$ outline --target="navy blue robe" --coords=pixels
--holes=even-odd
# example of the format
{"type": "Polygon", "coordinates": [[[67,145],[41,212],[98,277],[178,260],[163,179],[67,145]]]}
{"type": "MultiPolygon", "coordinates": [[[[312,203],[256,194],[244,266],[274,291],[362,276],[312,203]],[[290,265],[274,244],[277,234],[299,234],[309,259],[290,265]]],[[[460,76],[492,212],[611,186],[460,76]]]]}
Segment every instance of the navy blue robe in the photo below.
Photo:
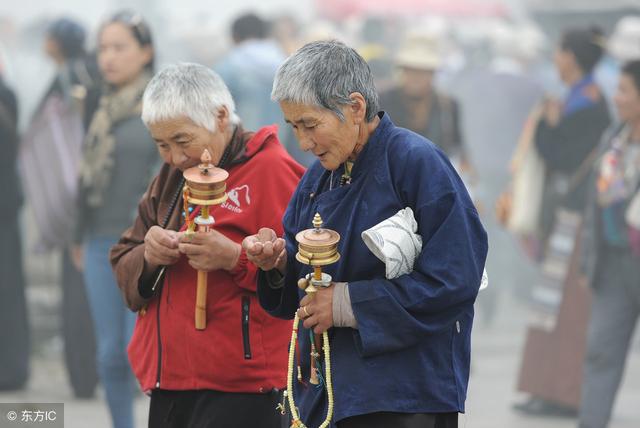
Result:
{"type": "MultiPolygon", "coordinates": [[[[487,235],[464,185],[445,155],[433,143],[412,132],[394,125],[387,114],[381,114],[381,121],[353,165],[351,185],[338,186],[343,167],[331,174],[316,161],[302,178],[285,214],[284,226],[288,257],[285,285],[282,289],[272,290],[265,281],[260,281],[258,291],[261,305],[274,316],[292,318],[304,294],[297,286],[297,280],[313,269],[294,260],[297,249],[295,234],[301,230],[311,228],[314,214],[319,212],[326,227],[337,231],[341,237],[338,247],[341,257],[338,262],[323,269],[337,281],[347,282],[352,305],[358,328],[330,328],[330,337],[335,406],[334,422],[352,416],[380,411],[416,413],[464,412],[470,361],[470,340],[474,311],[473,307],[479,288],[488,248],[487,235]],[[392,280],[385,279],[385,265],[369,251],[361,238],[361,233],[406,207],[413,208],[423,242],[423,247],[412,272],[392,280]]],[[[323,388],[295,383],[295,396],[303,422],[315,428],[324,419],[326,411],[326,393],[323,388]]],[[[302,371],[305,381],[309,379],[309,332],[300,325],[299,338],[302,371]]]]}

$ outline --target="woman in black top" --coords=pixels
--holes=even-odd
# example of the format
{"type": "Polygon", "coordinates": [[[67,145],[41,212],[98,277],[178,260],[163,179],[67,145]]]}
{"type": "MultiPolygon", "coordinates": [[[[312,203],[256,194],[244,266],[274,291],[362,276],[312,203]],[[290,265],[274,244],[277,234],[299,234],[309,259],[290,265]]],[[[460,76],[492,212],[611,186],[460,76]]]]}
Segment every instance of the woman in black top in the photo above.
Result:
{"type": "Polygon", "coordinates": [[[583,210],[585,199],[585,182],[584,177],[575,184],[575,189],[564,197],[564,193],[578,170],[597,146],[604,131],[611,121],[606,101],[600,88],[594,80],[593,71],[603,52],[601,45],[602,35],[598,30],[568,30],[563,36],[554,57],[556,68],[562,80],[569,89],[568,94],[563,101],[551,99],[545,100],[543,117],[538,124],[535,136],[535,145],[546,166],[552,190],[561,199],[560,203],[570,209],[578,211],[583,210]]]}
{"type": "Polygon", "coordinates": [[[602,35],[595,29],[566,30],[561,39],[554,58],[557,71],[569,90],[564,100],[545,100],[542,117],[537,124],[534,140],[536,150],[545,163],[547,176],[540,220],[540,231],[543,253],[540,268],[543,277],[532,286],[532,308],[535,321],[528,329],[518,384],[518,390],[531,394],[531,398],[523,404],[516,405],[515,409],[531,414],[575,414],[580,399],[581,367],[579,363],[583,358],[588,312],[588,296],[584,287],[578,286],[577,276],[572,274],[575,270],[574,244],[578,227],[577,220],[585,205],[586,178],[600,139],[610,120],[607,103],[593,77],[593,71],[602,54],[602,35]],[[561,218],[558,214],[561,207],[563,211],[561,218]]]}

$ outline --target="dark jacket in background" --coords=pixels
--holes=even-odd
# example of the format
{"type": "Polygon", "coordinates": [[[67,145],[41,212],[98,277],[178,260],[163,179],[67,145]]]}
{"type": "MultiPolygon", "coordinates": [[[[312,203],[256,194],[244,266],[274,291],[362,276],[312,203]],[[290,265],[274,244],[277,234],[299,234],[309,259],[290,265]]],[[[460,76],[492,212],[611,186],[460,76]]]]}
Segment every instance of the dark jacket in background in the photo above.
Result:
{"type": "Polygon", "coordinates": [[[407,97],[400,88],[394,88],[380,95],[382,109],[387,112],[397,126],[409,129],[428,139],[438,146],[451,158],[457,156],[464,156],[465,152],[463,138],[460,129],[460,116],[458,103],[451,98],[435,92],[431,97],[431,105],[429,115],[419,127],[413,126],[409,121],[411,105],[407,97]]]}
{"type": "Polygon", "coordinates": [[[17,128],[17,101],[15,95],[0,78],[0,195],[2,195],[2,210],[0,210],[0,341],[3,345],[0,354],[0,390],[21,389],[27,381],[29,370],[29,331],[26,308],[25,293],[25,283],[22,259],[21,239],[18,221],[19,208],[23,202],[16,168],[18,141],[17,128]]]}
{"type": "Polygon", "coordinates": [[[602,224],[600,220],[600,208],[597,202],[597,182],[599,174],[599,169],[600,161],[606,152],[610,149],[615,136],[623,130],[624,124],[613,124],[603,135],[601,142],[598,148],[598,153],[596,157],[596,161],[591,169],[586,181],[586,188],[583,226],[579,237],[581,250],[580,259],[581,272],[586,276],[590,285],[595,286],[594,280],[598,266],[598,262],[602,257],[603,238],[602,235],[602,224]]]}
{"type": "MultiPolygon", "coordinates": [[[[611,119],[606,100],[602,96],[592,106],[576,111],[561,118],[557,126],[553,127],[549,126],[545,120],[541,120],[536,128],[535,142],[538,152],[544,161],[549,175],[562,176],[566,179],[570,179],[578,170],[586,159],[590,156],[599,143],[603,133],[610,124],[611,119]]],[[[573,189],[560,203],[567,208],[576,211],[583,211],[586,195],[586,178],[588,174],[584,174],[573,189]]]]}
{"type": "Polygon", "coordinates": [[[3,204],[3,208],[0,212],[0,219],[3,223],[7,218],[14,218],[23,202],[22,192],[16,169],[18,145],[17,122],[17,101],[13,92],[4,83],[0,77],[0,141],[2,152],[0,159],[0,195],[2,195],[3,204]]]}

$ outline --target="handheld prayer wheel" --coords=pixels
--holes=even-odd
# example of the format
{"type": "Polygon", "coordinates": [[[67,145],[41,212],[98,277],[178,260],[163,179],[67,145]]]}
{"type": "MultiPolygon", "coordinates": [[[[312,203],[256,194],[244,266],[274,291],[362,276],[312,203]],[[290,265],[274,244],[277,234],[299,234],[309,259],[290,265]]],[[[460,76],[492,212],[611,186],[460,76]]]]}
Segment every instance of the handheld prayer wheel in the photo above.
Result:
{"type": "MultiPolygon", "coordinates": [[[[211,164],[211,154],[205,149],[202,155],[200,165],[184,170],[185,186],[183,192],[183,197],[187,227],[185,236],[189,237],[196,233],[209,231],[215,220],[209,211],[211,206],[222,204],[227,200],[226,187],[226,180],[229,176],[228,172],[211,164]],[[189,203],[200,208],[200,212],[193,222],[190,220],[188,207],[189,203]]],[[[195,312],[195,328],[199,330],[205,329],[206,323],[207,275],[207,271],[198,271],[195,312]]]]}
{"type": "Polygon", "coordinates": [[[296,259],[300,262],[314,267],[313,281],[321,281],[321,267],[327,265],[334,263],[339,260],[340,256],[337,250],[337,245],[340,239],[340,235],[333,230],[322,228],[323,222],[319,214],[316,213],[312,223],[314,228],[301,231],[296,236],[296,240],[299,244],[296,259]]]}
{"type": "MultiPolygon", "coordinates": [[[[297,233],[298,250],[295,260],[313,267],[313,273],[307,275],[298,281],[298,286],[306,292],[309,296],[313,297],[320,287],[329,287],[332,282],[332,278],[329,274],[322,272],[322,267],[336,262],[341,258],[337,250],[337,246],[340,240],[340,235],[335,231],[321,227],[323,223],[320,215],[316,213],[312,222],[314,227],[297,233]]],[[[333,396],[328,333],[326,331],[321,335],[313,334],[311,341],[311,362],[310,383],[317,385],[319,383],[318,374],[320,367],[319,352],[324,351],[325,374],[324,379],[326,385],[328,400],[328,406],[326,418],[319,428],[329,427],[333,412],[333,396]],[[320,341],[322,337],[322,347],[320,341]]],[[[287,392],[292,418],[291,427],[301,428],[305,427],[300,418],[294,403],[292,387],[293,383],[293,364],[299,319],[296,311],[292,339],[292,343],[290,347],[287,392]]],[[[297,378],[301,379],[301,374],[299,370],[297,378]]]]}

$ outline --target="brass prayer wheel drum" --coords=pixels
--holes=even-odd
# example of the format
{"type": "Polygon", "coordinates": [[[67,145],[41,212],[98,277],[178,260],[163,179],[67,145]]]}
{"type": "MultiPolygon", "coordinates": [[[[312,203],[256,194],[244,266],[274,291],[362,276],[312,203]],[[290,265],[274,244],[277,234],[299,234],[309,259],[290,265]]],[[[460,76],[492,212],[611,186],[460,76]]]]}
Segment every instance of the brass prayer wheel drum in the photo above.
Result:
{"type": "Polygon", "coordinates": [[[183,173],[189,192],[188,203],[201,206],[209,206],[222,204],[227,200],[226,187],[226,180],[228,177],[228,172],[222,169],[214,167],[205,175],[201,174],[198,167],[193,167],[188,169],[183,173]]]}
{"type": "Polygon", "coordinates": [[[218,168],[210,163],[211,159],[209,152],[207,150],[203,153],[200,165],[185,170],[183,174],[189,191],[188,203],[201,206],[209,206],[222,204],[227,200],[226,187],[226,181],[229,175],[224,169],[218,168]]]}
{"type": "MultiPolygon", "coordinates": [[[[221,169],[215,168],[217,171],[211,171],[212,176],[204,176],[212,181],[210,182],[198,182],[188,175],[189,170],[185,171],[184,175],[186,180],[186,185],[188,186],[190,194],[188,201],[191,204],[203,206],[209,206],[221,204],[227,200],[226,187],[226,180],[228,176],[227,172],[221,169]]],[[[201,178],[199,175],[197,179],[201,178]]]]}
{"type": "Polygon", "coordinates": [[[314,228],[304,230],[296,234],[296,240],[298,243],[298,251],[295,259],[302,263],[316,267],[328,265],[334,263],[340,259],[340,255],[337,250],[337,245],[340,240],[340,235],[335,231],[328,229],[322,228],[322,220],[319,214],[316,213],[313,220],[314,228]]]}

